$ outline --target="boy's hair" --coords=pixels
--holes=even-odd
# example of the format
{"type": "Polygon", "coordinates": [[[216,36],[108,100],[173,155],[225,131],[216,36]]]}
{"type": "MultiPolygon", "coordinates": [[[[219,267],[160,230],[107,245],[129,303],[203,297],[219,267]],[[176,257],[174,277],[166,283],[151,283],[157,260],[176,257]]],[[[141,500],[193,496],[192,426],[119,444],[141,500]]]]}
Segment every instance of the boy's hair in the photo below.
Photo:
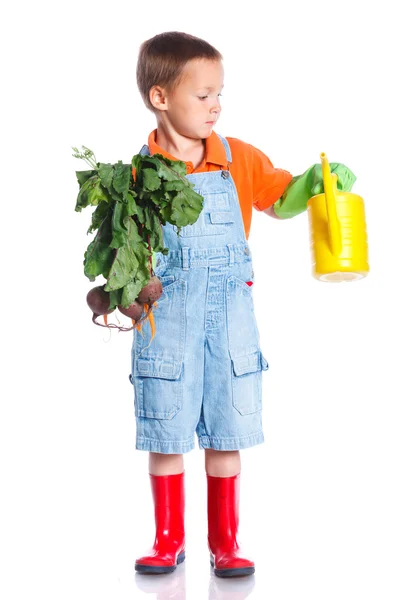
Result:
{"type": "Polygon", "coordinates": [[[163,87],[170,93],[174,91],[182,79],[182,73],[185,66],[190,60],[196,59],[223,60],[222,54],[210,44],[202,39],[186,33],[174,31],[159,34],[143,42],[140,46],[136,71],[136,76],[138,88],[146,107],[155,114],[156,110],[149,98],[149,91],[155,85],[163,87]]]}

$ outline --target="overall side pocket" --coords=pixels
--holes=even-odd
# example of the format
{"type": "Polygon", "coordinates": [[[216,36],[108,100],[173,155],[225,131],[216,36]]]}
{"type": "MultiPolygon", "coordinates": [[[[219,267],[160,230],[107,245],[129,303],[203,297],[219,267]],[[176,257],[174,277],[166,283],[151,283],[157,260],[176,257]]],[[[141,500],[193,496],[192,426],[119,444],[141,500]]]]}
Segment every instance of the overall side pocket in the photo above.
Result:
{"type": "Polygon", "coordinates": [[[142,417],[161,419],[170,419],[181,410],[183,399],[184,354],[186,335],[186,310],[187,282],[181,279],[176,279],[172,274],[160,278],[163,285],[163,293],[154,310],[155,336],[151,342],[151,325],[147,320],[143,325],[141,331],[135,331],[132,349],[132,374],[131,378],[135,391],[135,415],[142,417]]]}
{"type": "Polygon", "coordinates": [[[144,359],[138,359],[134,365],[134,374],[132,378],[135,392],[135,416],[158,419],[171,419],[182,409],[183,395],[183,361],[177,362],[155,358],[154,360],[144,359]]]}
{"type": "Polygon", "coordinates": [[[268,364],[261,351],[259,343],[259,333],[255,317],[252,290],[245,282],[235,276],[227,277],[226,296],[228,339],[228,348],[232,363],[232,403],[236,410],[243,415],[251,414],[262,410],[262,371],[269,369],[268,364]]]}
{"type": "Polygon", "coordinates": [[[251,414],[256,412],[262,410],[262,371],[268,369],[268,363],[259,350],[252,353],[232,358],[233,371],[232,380],[232,401],[233,405],[238,412],[243,415],[251,414]]]}

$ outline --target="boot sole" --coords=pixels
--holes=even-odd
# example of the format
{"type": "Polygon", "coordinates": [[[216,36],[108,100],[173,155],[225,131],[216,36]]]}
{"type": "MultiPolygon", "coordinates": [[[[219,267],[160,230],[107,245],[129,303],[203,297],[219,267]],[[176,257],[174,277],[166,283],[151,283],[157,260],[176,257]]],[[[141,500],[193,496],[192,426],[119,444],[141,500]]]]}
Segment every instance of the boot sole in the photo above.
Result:
{"type": "Polygon", "coordinates": [[[214,570],[215,575],[219,577],[233,577],[250,575],[255,573],[255,567],[231,568],[233,569],[216,569],[214,566],[214,562],[212,558],[210,558],[210,563],[214,570]]]}
{"type": "Polygon", "coordinates": [[[173,572],[179,564],[181,564],[185,559],[185,552],[183,552],[178,555],[176,565],[168,566],[159,566],[161,565],[155,566],[135,563],[135,571],[142,573],[153,574],[161,574],[173,572]]]}

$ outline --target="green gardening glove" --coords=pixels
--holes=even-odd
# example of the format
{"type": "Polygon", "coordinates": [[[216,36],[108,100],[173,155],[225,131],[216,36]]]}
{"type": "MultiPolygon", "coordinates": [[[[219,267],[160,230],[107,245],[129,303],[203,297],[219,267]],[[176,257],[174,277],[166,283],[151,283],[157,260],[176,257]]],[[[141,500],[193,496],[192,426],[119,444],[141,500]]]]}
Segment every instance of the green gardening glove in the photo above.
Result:
{"type": "MultiPolygon", "coordinates": [[[[343,164],[339,163],[330,163],[330,172],[338,175],[337,188],[345,192],[350,192],[355,181],[356,181],[356,177],[350,169],[343,164]]],[[[311,193],[310,197],[324,192],[322,172],[322,164],[318,164],[314,166],[310,176],[311,193]]]]}
{"type": "MultiPolygon", "coordinates": [[[[324,192],[321,164],[315,164],[301,175],[293,177],[282,196],[273,206],[275,214],[281,218],[291,218],[305,211],[307,207],[308,200],[313,196],[324,192]]],[[[335,173],[338,177],[337,184],[337,189],[347,192],[351,191],[353,185],[357,178],[350,169],[343,164],[339,163],[329,163],[331,173],[335,173]]]]}

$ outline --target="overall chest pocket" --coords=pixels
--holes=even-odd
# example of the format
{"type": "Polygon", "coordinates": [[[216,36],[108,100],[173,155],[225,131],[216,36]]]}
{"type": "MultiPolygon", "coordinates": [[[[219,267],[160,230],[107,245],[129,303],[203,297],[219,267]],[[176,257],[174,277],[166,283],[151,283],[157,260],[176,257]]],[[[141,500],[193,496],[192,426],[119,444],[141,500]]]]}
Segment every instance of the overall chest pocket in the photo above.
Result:
{"type": "Polygon", "coordinates": [[[130,378],[135,390],[135,416],[159,419],[171,419],[181,410],[183,399],[184,354],[186,334],[186,310],[187,282],[177,278],[173,275],[166,275],[160,278],[163,285],[163,293],[154,310],[154,318],[156,330],[155,335],[151,342],[151,328],[148,320],[143,324],[141,332],[135,331],[132,349],[132,371],[130,378]]]}
{"type": "MultiPolygon", "coordinates": [[[[205,192],[196,189],[195,191],[203,196],[204,200],[203,204],[203,208],[197,220],[194,224],[182,227],[179,236],[184,237],[204,236],[211,235],[225,234],[234,226],[234,216],[230,204],[229,194],[225,191],[205,192]]],[[[178,230],[177,226],[173,226],[173,229],[177,234],[178,230]]]]}

